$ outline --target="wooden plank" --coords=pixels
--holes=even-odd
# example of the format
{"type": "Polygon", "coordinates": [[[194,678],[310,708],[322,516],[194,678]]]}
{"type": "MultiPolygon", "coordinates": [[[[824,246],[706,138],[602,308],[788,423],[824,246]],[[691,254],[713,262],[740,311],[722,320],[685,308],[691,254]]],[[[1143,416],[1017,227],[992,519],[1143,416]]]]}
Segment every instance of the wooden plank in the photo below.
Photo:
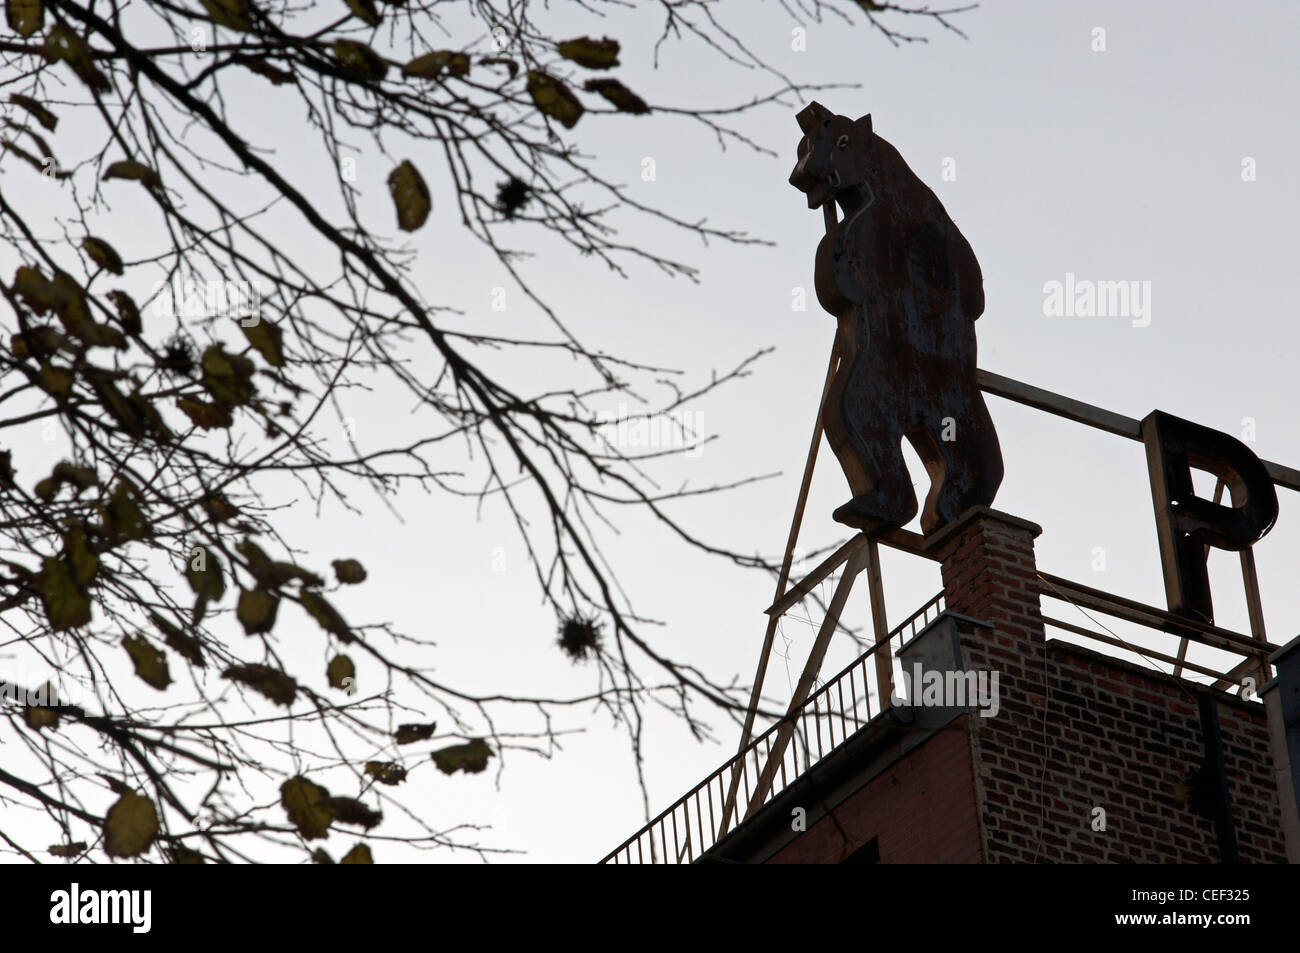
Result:
{"type": "Polygon", "coordinates": [[[892,660],[888,645],[890,632],[887,621],[878,545],[874,539],[867,543],[867,573],[876,648],[874,653],[881,712],[888,707],[893,688],[892,675],[892,660]]]}
{"type": "Polygon", "coordinates": [[[783,760],[784,754],[794,730],[800,709],[814,686],[831,639],[856,577],[866,565],[866,548],[858,548],[850,557],[833,595],[802,674],[797,684],[786,715],[779,724],[767,762],[760,775],[746,811],[746,817],[763,804],[770,789],[777,767],[783,760]]]}
{"type": "MultiPolygon", "coordinates": [[[[822,410],[840,359],[841,343],[838,330],[833,341],[825,379],[796,505],[777,582],[775,598],[780,601],[787,584],[822,436],[822,410]]],[[[777,627],[780,617],[779,613],[769,615],[756,673],[742,729],[738,754],[742,754],[749,745],[777,627]]],[[[718,839],[725,835],[735,804],[739,778],[738,772],[733,772],[727,797],[724,803],[718,839]]]]}
{"type": "MultiPolygon", "coordinates": [[[[1096,406],[981,369],[976,372],[980,388],[986,392],[1114,434],[1141,441],[1140,421],[1096,406]]],[[[1300,469],[1262,460],[1264,466],[1275,484],[1300,492],[1300,469]]]]}

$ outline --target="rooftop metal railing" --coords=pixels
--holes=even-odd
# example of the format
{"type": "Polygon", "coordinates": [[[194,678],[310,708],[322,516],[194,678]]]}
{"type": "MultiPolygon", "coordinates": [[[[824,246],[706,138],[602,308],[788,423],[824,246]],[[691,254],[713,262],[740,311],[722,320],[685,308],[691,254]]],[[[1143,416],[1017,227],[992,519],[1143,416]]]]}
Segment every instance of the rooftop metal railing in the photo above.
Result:
{"type": "Polygon", "coordinates": [[[749,745],[603,859],[600,863],[690,863],[714,846],[725,831],[720,830],[733,771],[741,773],[736,802],[731,814],[731,828],[737,826],[736,818],[755,811],[776,797],[794,780],[830,754],[882,710],[875,670],[875,653],[887,645],[891,656],[944,611],[943,595],[937,595],[890,632],[888,638],[876,644],[811,695],[793,717],[794,744],[785,746],[770,786],[758,804],[751,805],[753,793],[772,752],[777,732],[791,723],[783,717],[749,745]],[[874,709],[871,701],[873,686],[877,699],[874,709]]]}

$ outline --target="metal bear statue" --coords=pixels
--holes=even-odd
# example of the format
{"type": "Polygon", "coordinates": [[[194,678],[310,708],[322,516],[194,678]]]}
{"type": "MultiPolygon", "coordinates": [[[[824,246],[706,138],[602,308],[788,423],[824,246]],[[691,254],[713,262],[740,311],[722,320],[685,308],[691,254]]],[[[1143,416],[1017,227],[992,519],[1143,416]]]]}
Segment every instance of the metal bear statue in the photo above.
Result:
{"type": "Polygon", "coordinates": [[[928,536],[974,505],[991,505],[1004,474],[998,439],[977,381],[975,321],[984,310],[982,275],[974,253],[933,192],[912,171],[895,148],[873,132],[870,114],[853,122],[814,102],[796,115],[803,135],[789,183],[806,193],[809,207],[824,209],[827,230],[816,253],[815,285],[819,303],[838,319],[840,359],[823,408],[822,425],[855,496],[833,513],[836,521],[870,532],[905,526],[917,513],[917,498],[900,448],[906,437],[926,466],[931,482],[920,524],[928,536]]]}

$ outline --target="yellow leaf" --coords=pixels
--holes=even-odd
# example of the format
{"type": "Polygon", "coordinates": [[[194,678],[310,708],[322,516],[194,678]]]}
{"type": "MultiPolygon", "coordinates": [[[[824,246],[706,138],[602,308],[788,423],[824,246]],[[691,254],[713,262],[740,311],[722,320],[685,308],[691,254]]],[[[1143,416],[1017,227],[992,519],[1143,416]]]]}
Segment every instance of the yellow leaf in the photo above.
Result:
{"type": "Polygon", "coordinates": [[[431,210],[432,205],[430,195],[426,185],[419,172],[410,161],[406,160],[394,169],[388,177],[388,186],[397,210],[399,228],[406,231],[414,231],[424,224],[431,210]]]}
{"type": "Polygon", "coordinates": [[[333,560],[332,564],[339,582],[343,584],[361,584],[367,577],[366,571],[360,562],[354,559],[333,560]]]}
{"type": "Polygon", "coordinates": [[[43,6],[40,0],[6,0],[6,16],[9,27],[23,37],[30,37],[41,29],[43,25],[43,6]]]}
{"type": "MultiPolygon", "coordinates": [[[[10,101],[26,110],[34,116],[46,130],[55,130],[58,120],[54,113],[37,100],[31,97],[16,93],[12,93],[9,98],[10,101]]],[[[17,0],[18,5],[30,5],[33,0],[17,0]]],[[[38,0],[34,0],[36,7],[40,5],[38,0]]],[[[15,1],[10,0],[11,4],[15,1]]]]}
{"type": "Polygon", "coordinates": [[[444,748],[432,753],[432,757],[439,770],[447,774],[453,774],[460,770],[466,773],[479,773],[486,769],[488,760],[493,755],[490,747],[481,739],[473,739],[468,743],[444,748]]]}
{"type": "Polygon", "coordinates": [[[159,823],[154,803],[148,797],[128,791],[109,809],[104,822],[105,852],[111,857],[127,857],[138,856],[150,847],[159,829],[159,823]]]}
{"type": "Polygon", "coordinates": [[[227,668],[223,673],[224,678],[240,683],[262,694],[274,703],[287,707],[291,705],[296,695],[297,683],[292,677],[278,670],[262,664],[251,663],[227,668]]]}
{"type": "Polygon", "coordinates": [[[139,636],[124,636],[122,643],[134,665],[136,674],[147,684],[159,690],[164,690],[171,682],[166,656],[141,635],[139,636]]]}
{"type": "Polygon", "coordinates": [[[247,0],[200,0],[213,22],[219,25],[243,32],[248,32],[253,29],[252,14],[252,4],[247,0]]]}
{"type": "Polygon", "coordinates": [[[101,267],[117,275],[122,275],[124,270],[123,263],[119,255],[106,241],[92,236],[87,236],[82,241],[82,247],[90,258],[101,267]]]}
{"type": "Polygon", "coordinates": [[[584,89],[590,92],[595,92],[602,96],[620,111],[631,114],[644,114],[650,112],[650,107],[638,96],[617,80],[611,79],[589,79],[584,84],[584,89]]]}
{"type": "Polygon", "coordinates": [[[260,317],[253,325],[247,326],[240,322],[241,329],[251,345],[259,352],[269,365],[276,367],[283,367],[285,363],[282,344],[282,332],[276,325],[260,317]]]}
{"type": "Polygon", "coordinates": [[[275,624],[279,602],[279,598],[259,588],[247,590],[241,588],[237,609],[237,617],[247,634],[251,635],[270,632],[275,624]]]}
{"type": "Polygon", "coordinates": [[[608,38],[597,40],[585,36],[580,38],[559,42],[558,51],[561,56],[589,69],[608,69],[619,65],[618,56],[620,49],[618,41],[608,38]]]}
{"type": "Polygon", "coordinates": [[[88,624],[91,620],[90,597],[76,583],[72,568],[65,561],[52,557],[46,557],[43,561],[43,569],[37,580],[37,587],[49,622],[53,631],[65,631],[88,624]]]}
{"type": "Polygon", "coordinates": [[[371,26],[378,26],[381,21],[381,17],[374,4],[373,0],[346,0],[347,5],[353,14],[371,26]]]}
{"type": "Polygon", "coordinates": [[[329,794],[328,790],[307,780],[301,776],[296,776],[281,784],[281,801],[289,820],[307,840],[324,838],[334,817],[334,809],[328,804],[329,794]]]}
{"type": "Polygon", "coordinates": [[[331,687],[351,692],[354,688],[356,675],[354,662],[346,655],[337,655],[329,662],[326,673],[331,687]]]}
{"type": "Polygon", "coordinates": [[[398,785],[406,779],[407,770],[399,764],[392,762],[384,762],[368,761],[365,766],[365,773],[374,778],[380,783],[390,786],[398,785]]]}
{"type": "Polygon", "coordinates": [[[369,847],[363,843],[359,843],[340,860],[339,864],[374,864],[373,858],[369,847]]]}
{"type": "Polygon", "coordinates": [[[314,864],[324,864],[331,865],[335,863],[330,855],[322,848],[317,848],[312,852],[311,857],[314,864]]]}
{"type": "Polygon", "coordinates": [[[565,84],[541,71],[532,70],[528,71],[527,89],[535,104],[542,113],[555,119],[567,128],[573,128],[583,114],[584,108],[581,103],[565,84]]]}
{"type": "Polygon", "coordinates": [[[134,160],[120,160],[110,164],[103,175],[102,179],[120,179],[138,181],[150,188],[156,188],[161,186],[161,182],[157,173],[147,165],[134,160]]]}

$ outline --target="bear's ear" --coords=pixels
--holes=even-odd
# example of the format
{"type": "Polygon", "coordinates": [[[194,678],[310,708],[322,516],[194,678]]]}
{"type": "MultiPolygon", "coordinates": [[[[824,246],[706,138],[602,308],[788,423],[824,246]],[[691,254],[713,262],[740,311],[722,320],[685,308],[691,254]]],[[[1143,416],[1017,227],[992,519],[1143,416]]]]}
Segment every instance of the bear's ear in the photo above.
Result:
{"type": "Polygon", "coordinates": [[[873,131],[871,114],[867,114],[856,121],[855,126],[859,132],[869,138],[873,131]]]}

